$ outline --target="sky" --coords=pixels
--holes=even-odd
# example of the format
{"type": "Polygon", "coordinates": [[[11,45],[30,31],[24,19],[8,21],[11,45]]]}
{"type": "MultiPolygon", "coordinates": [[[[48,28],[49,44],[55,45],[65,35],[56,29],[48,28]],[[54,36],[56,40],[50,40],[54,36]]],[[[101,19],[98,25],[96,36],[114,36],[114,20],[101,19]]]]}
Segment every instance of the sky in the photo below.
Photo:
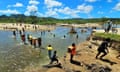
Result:
{"type": "Polygon", "coordinates": [[[120,0],[0,0],[0,15],[4,15],[17,14],[23,14],[27,16],[31,15],[35,15],[39,17],[51,17],[63,19],[68,18],[100,18],[104,17],[111,18],[120,18],[120,0]]]}

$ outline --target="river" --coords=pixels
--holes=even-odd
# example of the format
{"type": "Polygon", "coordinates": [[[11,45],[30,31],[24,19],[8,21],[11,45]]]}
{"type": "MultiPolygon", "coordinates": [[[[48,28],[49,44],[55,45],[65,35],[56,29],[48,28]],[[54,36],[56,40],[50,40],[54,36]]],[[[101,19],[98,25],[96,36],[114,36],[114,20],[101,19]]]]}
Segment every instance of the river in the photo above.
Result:
{"type": "Polygon", "coordinates": [[[41,31],[37,31],[31,32],[27,31],[26,34],[30,34],[35,37],[41,37],[42,39],[42,49],[36,48],[36,49],[29,45],[30,44],[26,45],[22,44],[22,40],[21,42],[20,37],[18,33],[16,39],[12,37],[12,31],[2,31],[1,29],[0,34],[0,72],[20,72],[20,70],[24,69],[26,67],[31,65],[35,66],[36,65],[41,64],[41,65],[49,62],[49,61],[46,48],[47,46],[47,45],[51,44],[55,51],[56,50],[57,50],[58,56],[59,58],[64,56],[65,52],[67,51],[67,47],[73,43],[74,41],[76,45],[77,44],[80,43],[84,41],[85,41],[88,36],[90,35],[91,31],[91,29],[88,29],[88,31],[83,33],[81,33],[81,29],[79,28],[75,28],[76,32],[77,30],[77,34],[71,34],[67,33],[70,31],[70,28],[66,27],[62,27],[58,26],[60,27],[56,27],[56,29],[50,32],[46,31],[45,33],[41,35],[41,31]],[[76,36],[78,34],[79,37],[77,39],[76,36]],[[64,34],[67,37],[63,38],[64,34]],[[54,36],[55,33],[55,38],[54,36]]]}

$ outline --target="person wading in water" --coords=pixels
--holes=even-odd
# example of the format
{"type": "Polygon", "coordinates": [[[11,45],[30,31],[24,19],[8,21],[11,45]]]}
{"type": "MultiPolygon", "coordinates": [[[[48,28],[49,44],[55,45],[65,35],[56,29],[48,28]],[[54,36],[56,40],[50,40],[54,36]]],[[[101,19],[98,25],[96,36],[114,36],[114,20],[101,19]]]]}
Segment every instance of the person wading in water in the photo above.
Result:
{"type": "Polygon", "coordinates": [[[53,49],[51,45],[48,45],[47,47],[49,59],[51,59],[52,51],[53,49]]]}
{"type": "Polygon", "coordinates": [[[40,37],[36,40],[38,40],[38,47],[41,47],[41,40],[42,42],[41,37],[40,37]]]}
{"type": "Polygon", "coordinates": [[[17,31],[13,30],[13,36],[16,37],[16,32],[17,31]]]}

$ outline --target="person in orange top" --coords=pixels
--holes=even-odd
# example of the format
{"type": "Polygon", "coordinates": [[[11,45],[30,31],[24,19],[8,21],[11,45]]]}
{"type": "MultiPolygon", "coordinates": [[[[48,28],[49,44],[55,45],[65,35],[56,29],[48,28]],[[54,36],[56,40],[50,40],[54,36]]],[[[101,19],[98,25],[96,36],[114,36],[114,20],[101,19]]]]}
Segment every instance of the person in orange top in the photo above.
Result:
{"type": "Polygon", "coordinates": [[[70,62],[74,61],[73,60],[73,58],[76,53],[76,47],[75,43],[72,43],[72,48],[70,54],[71,54],[70,57],[70,62]]]}

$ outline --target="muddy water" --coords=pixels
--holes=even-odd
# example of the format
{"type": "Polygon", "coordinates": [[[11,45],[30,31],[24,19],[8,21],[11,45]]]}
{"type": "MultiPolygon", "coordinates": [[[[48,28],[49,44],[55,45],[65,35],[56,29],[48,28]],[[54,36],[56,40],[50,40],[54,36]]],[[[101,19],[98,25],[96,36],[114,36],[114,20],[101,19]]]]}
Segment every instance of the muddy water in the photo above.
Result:
{"type": "Polygon", "coordinates": [[[47,31],[41,34],[41,31],[30,32],[26,32],[26,34],[30,34],[34,36],[35,37],[41,37],[42,39],[42,49],[38,48],[36,48],[36,49],[29,45],[30,44],[26,45],[22,44],[21,40],[20,39],[19,32],[17,35],[16,39],[12,37],[12,32],[10,31],[0,31],[0,72],[19,72],[23,69],[28,66],[35,66],[39,64],[41,64],[41,65],[49,62],[49,60],[47,54],[46,46],[49,44],[51,44],[53,46],[54,50],[57,50],[59,58],[60,57],[62,57],[65,53],[67,51],[67,47],[73,43],[74,41],[77,44],[86,40],[86,38],[90,35],[91,31],[91,29],[90,29],[85,33],[81,33],[80,30],[82,29],[78,28],[75,29],[77,32],[77,34],[69,34],[68,31],[69,33],[70,28],[61,27],[57,27],[56,29],[50,32],[47,31]],[[79,37],[77,39],[76,36],[78,34],[79,37]],[[66,37],[64,38],[63,36],[65,35],[66,37]]]}

